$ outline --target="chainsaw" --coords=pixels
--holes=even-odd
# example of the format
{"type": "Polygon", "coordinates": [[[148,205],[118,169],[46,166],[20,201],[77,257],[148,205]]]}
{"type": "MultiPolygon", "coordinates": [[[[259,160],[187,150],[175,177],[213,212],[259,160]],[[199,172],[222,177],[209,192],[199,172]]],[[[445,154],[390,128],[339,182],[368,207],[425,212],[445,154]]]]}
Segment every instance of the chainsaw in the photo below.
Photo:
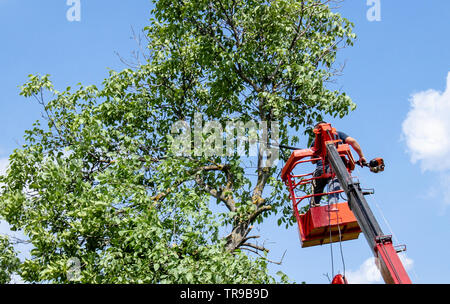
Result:
{"type": "Polygon", "coordinates": [[[384,171],[385,166],[384,161],[382,158],[376,158],[374,159],[373,159],[369,162],[370,163],[357,161],[357,164],[361,166],[362,167],[364,166],[369,167],[370,171],[374,173],[376,173],[384,171]]]}

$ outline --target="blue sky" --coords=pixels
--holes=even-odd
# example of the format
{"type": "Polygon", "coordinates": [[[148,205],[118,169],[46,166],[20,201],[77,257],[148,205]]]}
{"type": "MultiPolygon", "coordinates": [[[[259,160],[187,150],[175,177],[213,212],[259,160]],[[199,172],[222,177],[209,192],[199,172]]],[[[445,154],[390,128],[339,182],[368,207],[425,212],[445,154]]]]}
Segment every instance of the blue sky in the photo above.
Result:
{"type": "MultiPolygon", "coordinates": [[[[367,158],[384,157],[387,170],[377,175],[362,169],[356,171],[363,187],[375,188],[375,194],[368,201],[386,234],[394,233],[394,241],[407,245],[405,263],[413,283],[449,283],[450,263],[448,257],[450,249],[447,233],[450,229],[450,162],[446,158],[450,151],[450,83],[447,91],[447,77],[450,70],[450,2],[446,0],[425,1],[381,0],[381,21],[369,21],[366,15],[370,7],[365,0],[345,0],[339,11],[354,23],[358,37],[354,47],[342,50],[337,61],[347,63],[343,75],[338,78],[337,86],[350,95],[359,107],[344,119],[329,120],[336,127],[359,141],[367,158]]],[[[0,97],[0,171],[9,154],[23,143],[23,134],[41,114],[37,104],[18,95],[20,86],[26,81],[29,74],[51,74],[56,88],[61,89],[78,83],[99,85],[108,74],[108,68],[118,70],[124,68],[115,52],[129,58],[138,45],[131,38],[131,27],[138,31],[146,25],[151,7],[150,1],[81,0],[81,22],[68,22],[66,12],[70,8],[65,1],[46,1],[0,0],[0,88],[2,93],[0,97]]],[[[330,245],[301,249],[296,226],[287,230],[277,227],[274,221],[269,221],[257,228],[270,251],[269,258],[277,261],[287,249],[282,266],[271,265],[272,273],[281,270],[297,282],[328,283],[325,273],[331,274],[330,245]]],[[[371,251],[362,235],[358,240],[342,243],[346,273],[351,282],[382,283],[371,263],[371,251]]],[[[338,244],[333,246],[335,270],[343,270],[338,244]]],[[[0,228],[6,230],[4,223],[0,228]]]]}

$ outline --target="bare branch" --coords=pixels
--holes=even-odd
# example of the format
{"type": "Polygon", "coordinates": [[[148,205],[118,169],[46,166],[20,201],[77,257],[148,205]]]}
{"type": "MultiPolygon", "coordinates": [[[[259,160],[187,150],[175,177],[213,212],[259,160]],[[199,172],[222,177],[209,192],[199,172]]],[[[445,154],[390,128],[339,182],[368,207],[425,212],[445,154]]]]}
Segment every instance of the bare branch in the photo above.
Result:
{"type": "Polygon", "coordinates": [[[269,252],[270,251],[266,248],[262,246],[259,246],[255,244],[249,243],[244,243],[240,246],[245,246],[250,247],[259,251],[269,252]]]}
{"type": "Polygon", "coordinates": [[[256,254],[257,255],[265,259],[267,262],[279,265],[281,265],[283,261],[286,251],[286,249],[284,252],[280,260],[281,261],[275,261],[271,260],[266,257],[262,255],[261,255],[260,251],[252,249],[246,247],[242,247],[243,250],[246,250],[256,254]]]}

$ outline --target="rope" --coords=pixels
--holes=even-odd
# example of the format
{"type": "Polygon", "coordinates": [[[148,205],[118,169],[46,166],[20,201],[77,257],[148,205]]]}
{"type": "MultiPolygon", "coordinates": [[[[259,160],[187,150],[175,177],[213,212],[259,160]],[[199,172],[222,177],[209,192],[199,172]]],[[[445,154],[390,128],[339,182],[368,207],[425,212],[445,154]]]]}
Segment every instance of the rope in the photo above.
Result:
{"type": "MultiPolygon", "coordinates": [[[[398,239],[394,233],[392,229],[390,224],[384,214],[381,208],[377,202],[374,198],[371,198],[371,199],[374,203],[378,211],[382,218],[384,223],[388,229],[390,234],[391,234],[395,241],[395,243],[399,244],[400,243],[398,239]]],[[[412,271],[416,279],[417,281],[418,279],[418,277],[413,267],[412,270],[412,271]]],[[[401,254],[403,254],[405,258],[408,258],[407,254],[405,252],[401,252],[401,254]]],[[[359,168],[355,167],[357,172],[358,176],[360,176],[359,168]]]]}
{"type": "MultiPolygon", "coordinates": [[[[389,230],[395,241],[395,243],[400,244],[400,242],[394,233],[392,229],[390,224],[384,215],[384,214],[381,208],[377,202],[373,197],[372,200],[375,204],[375,205],[383,220],[385,224],[389,230]]],[[[413,267],[412,270],[412,271],[416,279],[417,281],[418,279],[418,277],[413,267]]],[[[408,259],[407,253],[403,251],[403,252],[398,253],[405,256],[404,257],[408,259]]]]}
{"type": "Polygon", "coordinates": [[[330,251],[331,256],[332,274],[332,278],[334,278],[334,263],[333,248],[332,241],[331,224],[330,206],[330,202],[328,199],[328,209],[329,225],[329,229],[330,243],[330,247],[331,253],[330,251]]]}
{"type": "Polygon", "coordinates": [[[341,259],[343,266],[343,275],[345,279],[345,262],[343,253],[342,244],[342,239],[341,232],[339,224],[339,218],[337,215],[337,220],[339,235],[339,243],[340,247],[341,259]]]}
{"type": "MultiPolygon", "coordinates": [[[[331,257],[332,271],[332,276],[334,279],[334,260],[332,240],[331,225],[331,213],[330,199],[328,199],[328,212],[329,220],[330,250],[331,257]]],[[[343,267],[343,275],[345,279],[346,268],[345,270],[345,260],[343,252],[342,241],[342,234],[340,229],[339,218],[338,214],[336,213],[338,231],[339,235],[339,243],[341,259],[343,267]]],[[[332,179],[328,184],[328,191],[330,192],[335,191],[334,186],[331,190],[329,185],[334,185],[335,183],[335,179],[332,179]]],[[[338,212],[337,211],[339,210],[336,208],[338,210],[332,212],[338,212]]],[[[336,200],[336,206],[338,202],[336,200]]],[[[339,197],[338,195],[337,198],[339,197]]]]}

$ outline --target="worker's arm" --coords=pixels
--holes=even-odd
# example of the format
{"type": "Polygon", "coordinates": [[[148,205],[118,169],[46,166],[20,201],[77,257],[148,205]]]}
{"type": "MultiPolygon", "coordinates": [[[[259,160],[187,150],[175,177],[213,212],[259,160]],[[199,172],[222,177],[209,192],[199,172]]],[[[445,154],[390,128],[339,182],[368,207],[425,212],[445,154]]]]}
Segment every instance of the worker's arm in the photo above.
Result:
{"type": "Polygon", "coordinates": [[[353,148],[357,153],[359,157],[359,161],[361,164],[367,162],[365,158],[361,148],[359,144],[355,139],[351,137],[347,137],[347,138],[345,141],[345,142],[353,147],[353,148]]]}

